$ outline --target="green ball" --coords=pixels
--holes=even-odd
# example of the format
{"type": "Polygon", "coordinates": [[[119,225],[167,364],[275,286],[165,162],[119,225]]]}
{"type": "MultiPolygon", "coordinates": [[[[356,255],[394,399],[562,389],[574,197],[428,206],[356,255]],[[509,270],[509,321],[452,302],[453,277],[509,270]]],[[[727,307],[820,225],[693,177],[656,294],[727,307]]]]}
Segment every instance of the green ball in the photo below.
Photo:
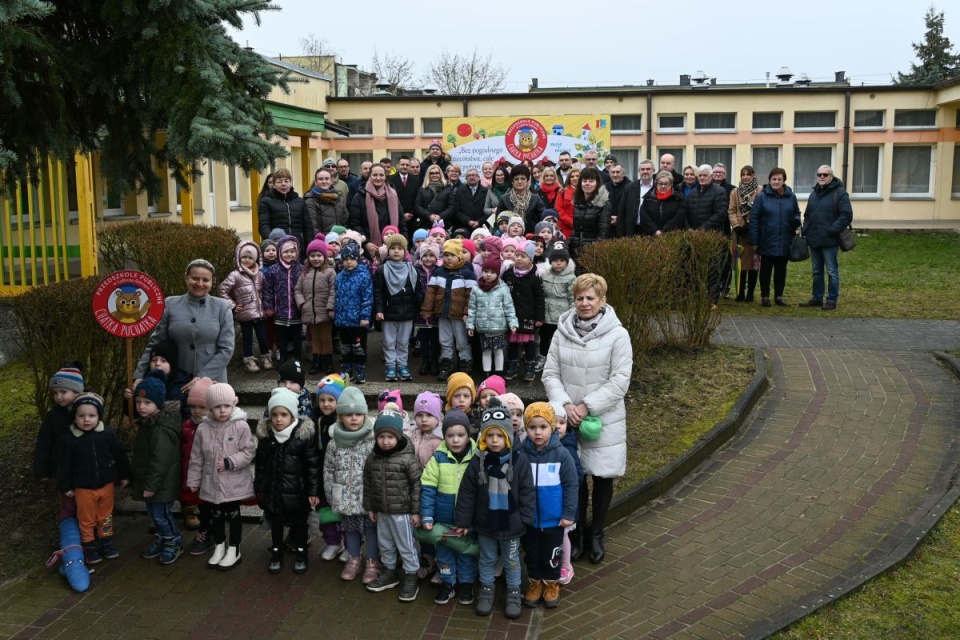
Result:
{"type": "Polygon", "coordinates": [[[598,439],[600,435],[602,427],[600,419],[596,416],[588,415],[581,422],[579,428],[579,433],[581,438],[586,441],[594,441],[598,439]]]}

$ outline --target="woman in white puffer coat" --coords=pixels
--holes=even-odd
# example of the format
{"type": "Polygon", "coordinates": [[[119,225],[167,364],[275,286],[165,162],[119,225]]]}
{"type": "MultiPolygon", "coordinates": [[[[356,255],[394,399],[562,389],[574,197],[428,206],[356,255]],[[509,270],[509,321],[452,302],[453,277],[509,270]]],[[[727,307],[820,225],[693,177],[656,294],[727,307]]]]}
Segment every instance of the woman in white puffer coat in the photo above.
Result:
{"type": "MultiPolygon", "coordinates": [[[[593,441],[580,438],[580,456],[585,476],[592,476],[592,528],[589,539],[591,563],[598,564],[604,559],[604,528],[613,493],[614,478],[624,476],[626,463],[626,430],[624,397],[630,385],[633,362],[632,346],[628,331],[621,324],[612,307],[606,304],[607,283],[603,277],[588,273],[578,277],[574,283],[574,308],[560,316],[541,377],[550,401],[564,405],[569,426],[577,427],[588,414],[599,419],[602,426],[599,437],[593,441]]],[[[580,488],[578,528],[571,535],[573,560],[582,555],[587,534],[582,528],[585,521],[589,491],[586,479],[580,488]]]]}

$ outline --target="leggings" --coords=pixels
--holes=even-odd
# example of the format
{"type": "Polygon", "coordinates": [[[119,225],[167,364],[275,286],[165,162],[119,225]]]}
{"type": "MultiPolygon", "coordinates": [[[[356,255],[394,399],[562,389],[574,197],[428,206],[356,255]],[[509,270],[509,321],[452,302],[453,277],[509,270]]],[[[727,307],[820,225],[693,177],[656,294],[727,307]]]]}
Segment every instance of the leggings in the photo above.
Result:
{"type": "Polygon", "coordinates": [[[239,500],[217,504],[210,503],[211,525],[214,541],[218,544],[227,541],[226,532],[226,525],[229,521],[230,534],[229,539],[229,546],[239,546],[242,536],[242,524],[239,500]]]}
{"type": "Polygon", "coordinates": [[[261,318],[250,321],[240,321],[240,325],[242,338],[242,351],[243,357],[249,357],[253,355],[253,335],[255,334],[257,339],[261,355],[269,353],[269,349],[264,320],[261,318]]]}
{"type": "Polygon", "coordinates": [[[332,322],[324,322],[316,324],[307,324],[310,333],[311,345],[311,351],[313,355],[332,355],[332,322]]]}
{"type": "Polygon", "coordinates": [[[421,353],[422,357],[437,360],[440,356],[439,327],[422,327],[418,329],[417,335],[420,342],[421,353]]]}
{"type": "Polygon", "coordinates": [[[522,346],[524,350],[524,359],[527,364],[531,364],[535,363],[537,355],[537,345],[535,341],[529,341],[531,342],[519,343],[508,343],[508,359],[512,361],[518,360],[520,348],[522,346]]]}
{"type": "MultiPolygon", "coordinates": [[[[592,499],[592,527],[594,531],[601,531],[605,528],[607,516],[613,495],[614,478],[603,478],[591,475],[593,488],[592,499]]],[[[579,488],[579,493],[580,527],[586,523],[587,506],[590,493],[586,478],[579,488]]]]}
{"type": "Polygon", "coordinates": [[[540,355],[545,357],[548,353],[554,334],[557,329],[557,324],[549,324],[545,323],[540,328],[540,344],[539,351],[540,355]]]}
{"type": "Polygon", "coordinates": [[[276,324],[276,330],[281,361],[285,360],[289,352],[292,351],[293,357],[298,360],[301,356],[302,348],[302,324],[298,321],[288,325],[276,324]],[[292,342],[292,346],[289,350],[288,347],[292,342]]]}
{"type": "Polygon", "coordinates": [[[341,326],[339,329],[341,340],[340,351],[341,349],[341,364],[353,364],[366,365],[366,353],[368,332],[366,327],[352,327],[341,326]]]}
{"type": "Polygon", "coordinates": [[[295,548],[305,549],[307,541],[307,511],[297,512],[270,513],[266,514],[271,524],[271,540],[273,548],[282,548],[284,539],[284,527],[288,524],[290,528],[290,541],[295,548]]]}
{"type": "Polygon", "coordinates": [[[770,289],[771,272],[772,272],[774,284],[774,295],[777,299],[783,296],[785,287],[788,258],[779,256],[761,256],[761,263],[759,277],[761,293],[761,297],[769,299],[770,289]]]}

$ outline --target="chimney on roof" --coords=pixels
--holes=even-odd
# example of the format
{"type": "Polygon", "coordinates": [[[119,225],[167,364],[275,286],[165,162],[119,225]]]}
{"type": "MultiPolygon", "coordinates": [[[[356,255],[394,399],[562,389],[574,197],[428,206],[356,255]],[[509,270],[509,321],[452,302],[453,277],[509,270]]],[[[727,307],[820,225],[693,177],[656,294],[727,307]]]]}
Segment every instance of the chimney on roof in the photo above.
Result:
{"type": "Polygon", "coordinates": [[[845,75],[845,71],[836,71],[835,74],[835,82],[838,83],[845,83],[846,81],[845,75]]]}
{"type": "Polygon", "coordinates": [[[717,77],[716,79],[715,77],[710,79],[710,85],[716,86],[717,82],[717,77]]]}
{"type": "Polygon", "coordinates": [[[784,66],[779,71],[776,76],[779,81],[778,86],[790,86],[792,83],[793,74],[790,69],[784,66]]]}
{"type": "Polygon", "coordinates": [[[380,82],[374,85],[377,90],[375,95],[392,95],[390,92],[391,84],[389,83],[380,82]]]}
{"type": "Polygon", "coordinates": [[[691,82],[691,76],[688,74],[683,74],[681,75],[680,76],[680,83],[679,81],[680,86],[690,86],[691,82]]]}
{"type": "Polygon", "coordinates": [[[534,77],[531,80],[531,84],[530,88],[533,90],[538,89],[538,78],[534,77]]]}
{"type": "Polygon", "coordinates": [[[646,82],[646,86],[650,87],[654,86],[655,82],[654,79],[647,79],[646,82]]]}

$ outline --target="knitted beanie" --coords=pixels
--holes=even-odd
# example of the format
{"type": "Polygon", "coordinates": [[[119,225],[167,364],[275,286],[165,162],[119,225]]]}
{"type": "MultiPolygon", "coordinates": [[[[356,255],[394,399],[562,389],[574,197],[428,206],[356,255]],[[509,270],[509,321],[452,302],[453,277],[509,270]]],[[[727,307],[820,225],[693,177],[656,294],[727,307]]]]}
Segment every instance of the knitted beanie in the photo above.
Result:
{"type": "Polygon", "coordinates": [[[465,239],[469,237],[469,231],[465,228],[461,227],[459,228],[455,228],[452,233],[452,237],[461,239],[465,239]]]}
{"type": "Polygon", "coordinates": [[[244,241],[240,249],[239,256],[240,258],[247,257],[252,257],[255,261],[259,259],[258,251],[255,245],[248,241],[244,241]]]}
{"type": "Polygon", "coordinates": [[[215,383],[209,386],[206,395],[206,407],[209,409],[222,405],[236,406],[238,401],[235,391],[228,383],[215,383]]]}
{"type": "Polygon", "coordinates": [[[342,232],[343,241],[351,240],[359,246],[363,246],[365,241],[365,237],[358,232],[351,229],[346,231],[342,232]]]}
{"type": "Polygon", "coordinates": [[[393,390],[385,390],[380,393],[378,397],[378,411],[383,411],[389,402],[396,405],[399,412],[403,413],[403,407],[401,393],[399,389],[393,390]]]}
{"type": "Polygon", "coordinates": [[[482,271],[490,270],[499,275],[502,267],[502,260],[500,256],[501,255],[490,253],[482,263],[482,271]]]}
{"type": "Polygon", "coordinates": [[[398,233],[395,233],[386,240],[385,244],[388,249],[398,245],[401,246],[404,251],[406,251],[408,247],[408,243],[406,238],[402,234],[398,233]]]}
{"type": "Polygon", "coordinates": [[[472,259],[476,254],[476,247],[474,241],[465,238],[462,242],[463,246],[469,253],[472,259]]]}
{"type": "Polygon", "coordinates": [[[420,413],[426,413],[436,418],[438,423],[442,423],[443,419],[442,408],[442,401],[439,395],[433,392],[426,391],[419,394],[415,400],[414,409],[414,417],[420,413]]]}
{"type": "Polygon", "coordinates": [[[282,407],[288,411],[295,421],[299,418],[299,399],[297,394],[286,388],[280,387],[274,389],[268,402],[268,415],[272,414],[272,410],[277,407],[282,407]]]}
{"type": "Polygon", "coordinates": [[[85,392],[76,397],[71,406],[71,410],[75,416],[78,406],[89,405],[93,406],[96,410],[100,419],[103,419],[104,409],[104,402],[102,397],[95,393],[91,392],[85,392]]]}
{"type": "Polygon", "coordinates": [[[426,229],[421,228],[414,231],[413,236],[413,241],[416,242],[419,240],[424,240],[428,237],[428,233],[426,229]]]}
{"type": "Polygon", "coordinates": [[[513,435],[512,420],[509,409],[503,405],[498,399],[492,398],[487,409],[483,411],[481,418],[481,429],[478,438],[478,448],[485,451],[487,447],[485,439],[487,433],[492,429],[498,429],[502,432],[506,439],[507,448],[511,449],[513,445],[513,435]]]}
{"type": "Polygon", "coordinates": [[[442,433],[445,436],[449,428],[456,425],[463,426],[469,435],[471,425],[469,417],[462,411],[458,409],[449,409],[445,415],[442,424],[442,433]]]}
{"type": "Polygon", "coordinates": [[[449,235],[442,220],[439,220],[434,223],[429,232],[431,236],[437,233],[442,233],[443,237],[445,238],[449,237],[449,235]]]}
{"type": "Polygon", "coordinates": [[[203,377],[196,380],[190,388],[186,401],[187,406],[196,406],[205,408],[208,406],[206,401],[208,389],[215,383],[210,377],[203,377]]]}
{"type": "Polygon", "coordinates": [[[470,239],[476,243],[478,242],[482,242],[483,239],[491,236],[489,229],[483,226],[481,226],[474,229],[470,235],[470,239]]]}
{"type": "Polygon", "coordinates": [[[267,248],[272,247],[276,248],[276,241],[269,238],[263,240],[260,244],[261,252],[264,253],[266,252],[267,248]]]}
{"type": "Polygon", "coordinates": [[[66,366],[61,368],[50,378],[49,388],[60,388],[69,390],[79,394],[84,392],[84,383],[79,363],[75,363],[71,366],[66,366]]]}
{"type": "Polygon", "coordinates": [[[399,228],[394,225],[386,225],[381,231],[381,235],[385,237],[389,233],[387,232],[391,232],[394,234],[399,234],[399,228]]]}
{"type": "Polygon", "coordinates": [[[546,420],[550,426],[552,431],[556,431],[556,417],[552,406],[546,402],[534,402],[527,407],[524,413],[524,426],[528,425],[533,418],[540,417],[546,420]]]}
{"type": "Polygon", "coordinates": [[[432,253],[435,257],[439,259],[441,255],[441,250],[440,246],[436,243],[430,240],[426,240],[419,248],[419,254],[421,258],[428,253],[432,253]]]}
{"type": "Polygon", "coordinates": [[[280,365],[277,370],[278,374],[278,382],[285,381],[290,381],[299,384],[302,389],[305,385],[305,375],[303,369],[299,360],[295,358],[291,358],[280,365]]]}
{"type": "Polygon", "coordinates": [[[177,366],[179,357],[179,350],[176,342],[168,339],[159,341],[151,350],[150,357],[163,357],[171,366],[171,373],[177,370],[177,366]]]}
{"type": "Polygon", "coordinates": [[[566,419],[566,412],[563,404],[557,401],[551,401],[550,404],[554,411],[555,416],[557,419],[562,418],[566,419]]]}
{"type": "Polygon", "coordinates": [[[459,258],[461,256],[463,247],[463,241],[456,239],[451,239],[444,242],[442,246],[442,253],[451,253],[459,258]]]}
{"type": "Polygon", "coordinates": [[[134,393],[134,398],[145,398],[151,401],[161,409],[165,405],[167,375],[161,370],[151,370],[147,375],[137,386],[134,393]]]}
{"type": "Polygon", "coordinates": [[[554,230],[552,223],[541,221],[535,225],[534,229],[534,233],[539,236],[541,232],[545,229],[549,229],[552,235],[554,230]]]}
{"type": "Polygon", "coordinates": [[[331,231],[331,232],[325,235],[324,239],[328,246],[331,244],[335,244],[340,245],[340,238],[339,234],[331,231]]]}
{"type": "Polygon", "coordinates": [[[339,401],[340,398],[347,385],[341,376],[337,374],[331,374],[326,376],[318,382],[316,389],[316,396],[328,395],[339,401]]]}
{"type": "Polygon", "coordinates": [[[509,218],[508,223],[508,227],[514,224],[518,224],[525,229],[525,222],[523,218],[519,216],[515,215],[509,218]]]}
{"type": "Polygon", "coordinates": [[[357,387],[349,386],[344,389],[338,401],[337,410],[337,415],[362,414],[366,415],[368,411],[367,404],[362,392],[357,387]]]}
{"type": "Polygon", "coordinates": [[[293,260],[295,261],[299,259],[300,243],[296,236],[288,235],[282,238],[278,243],[278,251],[281,256],[284,251],[292,247],[296,250],[296,255],[293,260]]]}
{"type": "Polygon", "coordinates": [[[506,382],[500,375],[492,375],[481,382],[477,389],[477,393],[478,397],[484,390],[493,390],[497,396],[504,395],[506,392],[506,382]]]}
{"type": "Polygon", "coordinates": [[[279,228],[275,228],[271,230],[269,235],[269,239],[274,241],[275,244],[279,242],[283,237],[287,235],[283,229],[279,228]]]}
{"type": "Polygon", "coordinates": [[[351,259],[359,261],[360,253],[360,247],[355,241],[348,241],[343,244],[340,255],[342,260],[351,259]]]}
{"type": "Polygon", "coordinates": [[[496,236],[489,236],[484,238],[483,238],[481,246],[485,250],[493,254],[499,255],[502,251],[503,247],[503,242],[501,238],[496,236]]]}
{"type": "Polygon", "coordinates": [[[535,258],[535,251],[536,245],[534,242],[522,240],[518,244],[518,251],[524,252],[529,258],[532,262],[535,258]]]}
{"type": "Polygon", "coordinates": [[[451,406],[451,401],[454,394],[459,388],[467,388],[471,393],[470,405],[476,400],[476,390],[474,382],[469,374],[462,372],[456,372],[449,376],[447,382],[447,389],[446,396],[447,402],[446,407],[448,410],[451,406]]]}
{"type": "Polygon", "coordinates": [[[570,256],[568,248],[565,242],[561,241],[553,241],[548,247],[548,259],[551,261],[556,259],[560,259],[570,261],[570,256]]]}
{"type": "Polygon", "coordinates": [[[524,405],[521,399],[515,393],[506,393],[498,397],[499,399],[509,410],[519,409],[522,413],[524,410],[524,405]]]}
{"type": "Polygon", "coordinates": [[[322,233],[318,233],[310,243],[308,244],[306,253],[308,257],[312,252],[320,252],[325,258],[327,255],[327,244],[322,233]]]}
{"type": "Polygon", "coordinates": [[[541,215],[541,220],[545,220],[548,218],[552,218],[556,220],[558,219],[558,213],[556,209],[544,209],[541,215]]]}
{"type": "Polygon", "coordinates": [[[341,225],[333,225],[331,228],[331,232],[335,233],[339,235],[340,234],[346,233],[348,230],[345,226],[341,225]]]}
{"type": "Polygon", "coordinates": [[[389,409],[384,409],[378,414],[374,424],[374,432],[376,436],[382,433],[392,433],[399,441],[402,437],[403,423],[403,416],[400,412],[389,409]]]}

